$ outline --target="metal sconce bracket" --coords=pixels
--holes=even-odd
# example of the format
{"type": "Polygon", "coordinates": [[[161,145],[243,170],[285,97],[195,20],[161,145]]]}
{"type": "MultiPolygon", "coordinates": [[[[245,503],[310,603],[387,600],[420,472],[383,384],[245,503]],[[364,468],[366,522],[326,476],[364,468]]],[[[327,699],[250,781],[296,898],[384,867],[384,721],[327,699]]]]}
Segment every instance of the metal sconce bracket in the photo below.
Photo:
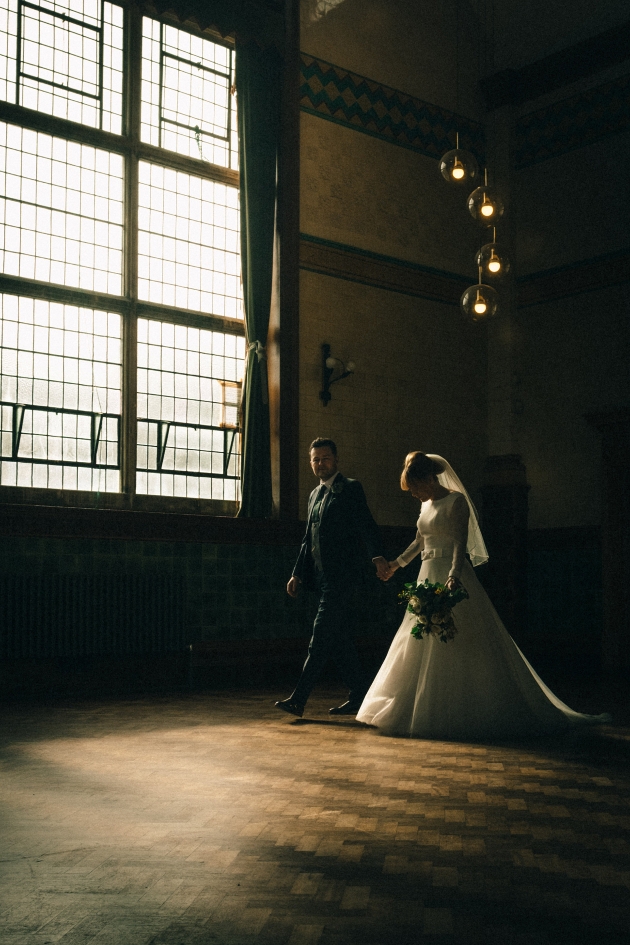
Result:
{"type": "Polygon", "coordinates": [[[329,344],[325,343],[321,346],[322,389],[318,394],[324,406],[328,404],[331,399],[330,387],[334,383],[345,378],[354,373],[354,364],[351,362],[344,364],[340,359],[331,357],[331,348],[329,344]],[[338,364],[341,368],[341,372],[337,377],[332,377],[338,364]]]}

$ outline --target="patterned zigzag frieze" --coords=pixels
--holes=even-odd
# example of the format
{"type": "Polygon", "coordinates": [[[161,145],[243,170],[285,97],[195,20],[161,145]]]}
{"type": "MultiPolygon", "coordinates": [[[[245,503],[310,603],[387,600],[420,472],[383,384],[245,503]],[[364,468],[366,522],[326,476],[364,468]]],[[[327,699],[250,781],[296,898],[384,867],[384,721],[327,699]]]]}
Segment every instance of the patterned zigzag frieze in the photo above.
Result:
{"type": "Polygon", "coordinates": [[[485,148],[484,132],[481,124],[326,62],[301,54],[301,108],[306,111],[437,159],[449,149],[455,147],[457,131],[460,136],[460,147],[472,150],[483,163],[485,148]]]}
{"type": "Polygon", "coordinates": [[[630,129],[630,74],[617,79],[521,117],[516,124],[515,133],[514,166],[521,168],[537,163],[589,144],[613,134],[630,129]]]}

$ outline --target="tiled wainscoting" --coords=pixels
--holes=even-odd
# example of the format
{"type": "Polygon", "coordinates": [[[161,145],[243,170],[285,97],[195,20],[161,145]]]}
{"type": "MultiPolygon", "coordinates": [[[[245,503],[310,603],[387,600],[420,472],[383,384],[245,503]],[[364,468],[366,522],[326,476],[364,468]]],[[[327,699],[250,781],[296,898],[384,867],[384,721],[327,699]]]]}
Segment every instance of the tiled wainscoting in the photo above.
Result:
{"type": "Polygon", "coordinates": [[[285,607],[278,580],[290,567],[291,549],[279,547],[205,544],[192,542],[129,541],[46,538],[5,538],[2,543],[2,567],[5,574],[26,574],[47,576],[90,575],[98,578],[140,576],[160,577],[167,583],[178,577],[184,586],[184,638],[189,642],[217,637],[236,640],[246,630],[250,636],[291,635],[299,625],[301,607],[285,607]],[[257,601],[256,622],[252,623],[253,598],[257,601]]]}
{"type": "MultiPolygon", "coordinates": [[[[284,591],[297,551],[301,526],[258,523],[249,532],[238,523],[233,541],[225,541],[225,532],[216,540],[167,541],[148,538],[68,537],[5,534],[0,537],[0,624],[0,684],[5,697],[61,694],[72,692],[141,691],[228,685],[284,683],[291,680],[304,659],[315,603],[314,595],[304,594],[296,602],[284,591]]],[[[528,624],[516,637],[524,652],[541,671],[566,672],[593,671],[599,667],[601,642],[601,573],[599,545],[577,530],[530,531],[528,575],[528,624]]],[[[368,564],[356,594],[356,636],[369,669],[378,667],[403,613],[395,597],[402,584],[417,575],[415,562],[384,586],[376,580],[368,564]]],[[[392,556],[411,538],[408,529],[383,529],[392,556]]],[[[216,520],[201,523],[211,533],[236,523],[216,520]]],[[[106,530],[94,517],[94,532],[106,530]]]]}
{"type": "MultiPolygon", "coordinates": [[[[66,690],[125,690],[268,682],[293,674],[303,662],[315,603],[314,595],[304,594],[297,601],[288,597],[285,589],[298,551],[298,543],[227,543],[223,541],[176,541],[46,537],[6,535],[0,539],[0,575],[4,593],[0,608],[4,618],[0,638],[0,671],[4,695],[60,693],[66,690]],[[147,595],[160,595],[160,602],[147,601],[147,595]]],[[[381,657],[401,617],[395,594],[406,574],[386,588],[370,573],[368,564],[356,597],[357,631],[368,662],[381,657]]]]}

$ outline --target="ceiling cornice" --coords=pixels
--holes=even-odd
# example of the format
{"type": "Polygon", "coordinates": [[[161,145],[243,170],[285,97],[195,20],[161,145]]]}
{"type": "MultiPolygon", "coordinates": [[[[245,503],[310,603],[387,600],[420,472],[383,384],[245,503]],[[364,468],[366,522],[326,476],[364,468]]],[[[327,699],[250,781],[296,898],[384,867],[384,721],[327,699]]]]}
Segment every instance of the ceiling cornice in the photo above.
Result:
{"type": "Polygon", "coordinates": [[[510,104],[519,104],[539,97],[630,58],[630,20],[625,23],[520,68],[503,70],[480,80],[480,86],[489,111],[510,104]]]}

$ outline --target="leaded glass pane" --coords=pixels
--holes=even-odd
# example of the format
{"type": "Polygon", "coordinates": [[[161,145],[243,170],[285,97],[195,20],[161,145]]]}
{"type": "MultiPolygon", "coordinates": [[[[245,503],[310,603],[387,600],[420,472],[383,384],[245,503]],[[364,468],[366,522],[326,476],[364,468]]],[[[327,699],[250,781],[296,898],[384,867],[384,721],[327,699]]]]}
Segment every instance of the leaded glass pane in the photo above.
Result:
{"type": "Polygon", "coordinates": [[[242,318],[242,297],[240,275],[239,197],[237,188],[142,161],[139,170],[139,225],[138,296],[143,300],[224,317],[242,318]]]}
{"type": "Polygon", "coordinates": [[[238,413],[245,344],[243,337],[140,318],[138,325],[138,456],[137,492],[150,494],[231,500],[238,499],[240,446],[238,427],[238,413]]]}
{"type": "Polygon", "coordinates": [[[119,314],[12,295],[0,295],[0,376],[1,442],[0,483],[4,485],[113,491],[119,491],[119,433],[122,391],[121,318],[119,314]]]}
{"type": "Polygon", "coordinates": [[[65,119],[120,134],[122,129],[123,48],[123,7],[100,0],[42,0],[38,4],[27,0],[0,0],[0,99],[65,119]]]}
{"type": "Polygon", "coordinates": [[[232,48],[145,17],[143,23],[142,112],[141,136],[143,141],[224,167],[236,168],[238,163],[238,142],[236,120],[235,97],[232,93],[234,80],[232,48]]]}
{"type": "Polygon", "coordinates": [[[122,294],[123,246],[123,208],[124,186],[122,157],[114,153],[0,122],[0,273],[117,295],[122,294]]]}

